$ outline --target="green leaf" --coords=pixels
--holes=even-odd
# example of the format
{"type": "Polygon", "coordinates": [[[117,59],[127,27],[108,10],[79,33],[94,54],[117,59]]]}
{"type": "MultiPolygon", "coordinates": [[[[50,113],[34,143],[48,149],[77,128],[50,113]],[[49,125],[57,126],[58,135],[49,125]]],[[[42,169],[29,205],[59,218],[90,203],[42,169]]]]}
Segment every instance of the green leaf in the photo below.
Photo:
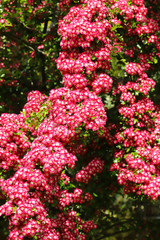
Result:
{"type": "Polygon", "coordinates": [[[17,206],[16,206],[14,207],[13,208],[13,213],[16,213],[17,206]]]}
{"type": "Polygon", "coordinates": [[[94,198],[95,197],[97,197],[99,196],[95,193],[93,193],[94,198]]]}

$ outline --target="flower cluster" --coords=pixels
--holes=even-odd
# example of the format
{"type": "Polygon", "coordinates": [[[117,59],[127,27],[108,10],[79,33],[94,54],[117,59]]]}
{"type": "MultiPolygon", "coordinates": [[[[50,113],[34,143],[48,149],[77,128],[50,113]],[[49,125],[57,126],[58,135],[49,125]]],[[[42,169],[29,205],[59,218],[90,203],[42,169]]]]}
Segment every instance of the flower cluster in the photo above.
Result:
{"type": "Polygon", "coordinates": [[[90,179],[92,176],[96,176],[97,173],[101,173],[103,169],[104,165],[104,161],[100,160],[96,158],[94,159],[85,167],[76,174],[76,180],[79,182],[88,183],[90,179]]]}
{"type": "MultiPolygon", "coordinates": [[[[104,105],[97,94],[110,91],[113,83],[112,78],[107,74],[97,74],[95,70],[103,69],[103,64],[109,68],[110,52],[112,47],[106,39],[106,34],[112,27],[106,19],[108,10],[103,1],[86,1],[85,12],[81,5],[72,8],[68,14],[59,23],[59,31],[62,35],[61,47],[63,50],[56,61],[57,67],[63,75],[63,79],[64,87],[50,91],[49,98],[37,91],[30,92],[26,103],[21,114],[14,117],[10,122],[14,122],[16,117],[22,116],[21,125],[16,128],[16,137],[20,135],[24,139],[24,133],[30,144],[23,152],[17,161],[18,168],[14,170],[13,175],[6,180],[2,178],[1,183],[1,189],[10,201],[7,209],[2,205],[1,210],[1,214],[8,213],[10,221],[10,232],[9,239],[22,239],[27,236],[31,236],[36,235],[37,239],[77,239],[85,239],[88,232],[97,226],[91,221],[84,221],[77,218],[76,213],[71,217],[70,206],[79,205],[92,200],[93,198],[91,194],[83,189],[78,188],[72,189],[71,179],[65,170],[74,168],[77,161],[76,153],[86,154],[82,151],[84,142],[90,131],[99,134],[99,130],[104,129],[107,119],[104,105]],[[55,213],[54,219],[52,211],[53,207],[62,214],[55,213]],[[102,42],[102,46],[100,49],[96,47],[97,41],[102,42]],[[95,39],[94,50],[88,50],[95,39]],[[85,53],[75,49],[78,47],[87,50],[85,53]],[[98,18],[94,16],[98,10],[99,14],[98,18]],[[89,91],[89,86],[93,87],[93,92],[89,91]],[[67,191],[66,186],[72,190],[67,191]],[[75,151],[75,146],[80,150],[75,151]],[[75,142],[74,148],[72,142],[75,142]],[[94,73],[93,77],[90,76],[94,73]]],[[[89,176],[95,176],[103,171],[104,163],[101,159],[93,159],[84,170],[89,172],[89,176]]],[[[17,149],[13,142],[15,141],[20,149],[20,147],[15,139],[9,146],[7,144],[7,151],[12,151],[16,154],[17,149]]]]}
{"type": "MultiPolygon", "coordinates": [[[[94,94],[88,91],[77,91],[79,90],[72,91],[66,88],[56,90],[52,90],[48,98],[45,97],[36,90],[28,95],[28,102],[25,106],[21,114],[2,114],[0,119],[1,127],[1,169],[7,174],[8,178],[6,179],[2,177],[0,183],[2,193],[9,199],[5,204],[0,207],[0,215],[4,214],[9,217],[10,225],[10,230],[9,239],[22,239],[26,236],[32,236],[36,235],[38,239],[46,239],[50,238],[59,239],[61,235],[64,239],[68,239],[67,235],[75,239],[76,235],[85,240],[86,233],[96,226],[91,222],[86,222],[82,221],[78,223],[83,233],[79,233],[78,229],[74,231],[77,224],[77,219],[72,220],[64,214],[66,225],[60,226],[58,214],[53,222],[49,216],[52,206],[62,211],[71,204],[81,204],[92,200],[92,194],[85,192],[81,189],[75,188],[73,192],[68,192],[68,190],[61,190],[59,183],[70,186],[70,177],[62,171],[66,168],[73,169],[77,160],[76,156],[69,152],[65,147],[72,139],[78,137],[80,133],[80,129],[76,131],[83,123],[84,128],[89,128],[95,131],[105,125],[106,117],[103,105],[100,99],[94,94]],[[42,121],[38,126],[34,124],[34,119],[42,109],[49,114],[42,121]],[[40,108],[38,112],[34,112],[34,108],[30,108],[30,101],[34,106],[34,102],[38,103],[40,108]],[[28,137],[28,126],[34,133],[34,140],[30,141],[28,137]],[[9,176],[9,171],[13,166],[13,171],[12,176],[9,176]],[[57,231],[61,227],[61,232],[57,231]],[[44,206],[47,202],[48,207],[44,206]],[[51,103],[51,109],[50,107],[49,102],[51,103]]],[[[98,165],[102,162],[97,160],[95,171],[91,165],[90,168],[94,176],[99,172],[101,172],[103,167],[98,165]]],[[[68,208],[68,214],[70,213],[68,208]]]]}
{"type": "Polygon", "coordinates": [[[128,74],[132,75],[139,74],[140,78],[132,82],[128,82],[124,85],[119,85],[117,93],[122,92],[120,98],[123,101],[121,105],[119,105],[119,113],[121,114],[122,124],[120,131],[117,131],[115,138],[115,143],[122,146],[115,154],[115,163],[111,166],[111,170],[115,170],[118,171],[118,182],[124,186],[124,193],[135,192],[138,194],[142,194],[147,195],[153,199],[157,199],[160,195],[159,184],[159,174],[160,174],[158,165],[159,163],[159,119],[159,110],[154,104],[148,97],[149,91],[155,87],[155,83],[152,79],[148,78],[147,74],[135,64],[130,64],[126,65],[126,70],[128,74]],[[129,98],[125,96],[131,96],[129,98]]]}
{"type": "MultiPolygon", "coordinates": [[[[72,139],[78,139],[81,131],[81,125],[85,129],[92,129],[92,131],[97,131],[105,125],[107,119],[102,101],[94,94],[87,89],[71,91],[68,87],[50,91],[49,98],[36,91],[31,92],[28,96],[28,101],[19,115],[13,114],[2,114],[0,119],[1,127],[1,167],[6,174],[13,166],[13,175],[6,179],[2,177],[0,183],[2,193],[10,200],[0,207],[0,215],[4,214],[9,217],[11,226],[9,239],[22,239],[26,236],[31,236],[36,235],[38,239],[45,239],[46,235],[58,240],[61,235],[65,238],[66,231],[60,233],[56,230],[60,227],[57,218],[53,224],[48,214],[53,204],[57,209],[62,210],[72,204],[81,204],[87,201],[91,201],[93,197],[90,193],[83,193],[82,189],[75,188],[73,193],[66,190],[60,190],[59,182],[70,185],[70,177],[63,173],[64,168],[68,168],[73,169],[77,160],[76,156],[66,150],[65,145],[70,143],[72,139]],[[30,134],[33,136],[34,140],[30,141],[30,134]],[[34,109],[35,104],[38,104],[38,109],[34,109]],[[45,207],[46,201],[50,206],[45,207]],[[38,126],[36,120],[39,119],[38,126]]],[[[85,239],[85,234],[96,226],[88,222],[85,226],[83,221],[81,222],[83,234],[81,239],[85,239]]],[[[96,168],[91,164],[90,168],[93,176],[102,171],[101,160],[95,163],[96,168]]],[[[78,230],[72,234],[76,223],[72,221],[69,225],[70,236],[81,236],[78,230]]]]}
{"type": "Polygon", "coordinates": [[[69,12],[63,19],[59,21],[59,25],[58,32],[62,35],[61,47],[63,50],[56,61],[57,63],[57,67],[61,72],[64,75],[63,80],[65,87],[84,88],[87,86],[92,86],[93,91],[98,94],[104,91],[105,93],[110,91],[112,86],[112,79],[109,75],[105,74],[98,74],[96,73],[98,69],[110,69],[110,53],[112,49],[109,38],[111,33],[111,23],[105,18],[110,17],[108,9],[106,6],[104,1],[99,0],[95,1],[85,1],[83,5],[79,5],[71,8],[69,12]],[[100,47],[96,47],[98,43],[100,47]]]}
{"type": "MultiPolygon", "coordinates": [[[[124,103],[119,108],[119,112],[121,115],[123,126],[116,134],[115,137],[116,138],[115,143],[122,146],[123,152],[117,149],[115,157],[115,163],[111,166],[111,170],[116,169],[118,172],[118,179],[119,183],[125,186],[124,190],[126,193],[131,192],[135,192],[138,194],[143,194],[147,195],[153,199],[157,199],[159,197],[160,193],[158,186],[159,184],[159,170],[158,166],[159,162],[159,121],[159,110],[155,107],[153,102],[147,97],[144,97],[139,100],[135,97],[142,93],[146,96],[149,92],[149,89],[154,88],[155,84],[153,80],[146,78],[150,83],[144,90],[144,85],[137,85],[138,81],[143,79],[138,79],[137,83],[128,82],[125,86],[119,86],[119,91],[122,91],[122,93],[126,93],[131,91],[134,97],[134,101],[130,101],[128,105],[128,98],[126,104],[124,99],[124,103]],[[140,93],[138,95],[134,95],[136,91],[140,93]]],[[[143,83],[147,85],[147,81],[143,83]]]]}
{"type": "Polygon", "coordinates": [[[103,91],[105,92],[103,93],[106,93],[110,91],[112,86],[113,81],[112,78],[105,74],[101,74],[97,77],[98,78],[94,80],[92,84],[93,90],[96,94],[98,94],[103,91]]]}
{"type": "MultiPolygon", "coordinates": [[[[52,111],[49,118],[48,117],[49,124],[53,123],[57,132],[61,125],[64,127],[62,134],[64,138],[65,134],[64,128],[67,131],[70,131],[71,136],[75,134],[75,128],[77,128],[83,124],[84,124],[86,129],[91,129],[95,131],[99,129],[105,125],[107,119],[106,114],[104,109],[104,105],[99,97],[98,97],[93,93],[88,90],[88,88],[81,90],[71,90],[67,88],[61,88],[57,90],[51,90],[50,94],[49,99],[52,103],[52,111]],[[65,126],[67,122],[67,127],[65,126]]],[[[43,131],[39,125],[39,132],[43,131]]],[[[68,136],[69,132],[66,135],[68,136]]]]}
{"type": "Polygon", "coordinates": [[[128,24],[123,26],[128,32],[128,36],[126,36],[121,40],[123,44],[121,44],[126,60],[124,77],[126,75],[125,81],[118,82],[112,94],[120,97],[120,101],[118,106],[118,110],[121,123],[119,125],[119,130],[116,131],[114,143],[117,148],[115,152],[115,160],[110,169],[118,172],[118,182],[124,186],[124,193],[134,192],[146,195],[156,200],[160,195],[159,182],[159,167],[158,169],[159,158],[158,154],[159,150],[159,110],[150,98],[150,92],[155,88],[156,82],[152,79],[148,77],[149,70],[154,69],[154,63],[158,62],[159,54],[159,36],[158,32],[160,31],[158,20],[152,15],[151,19],[147,14],[148,10],[145,6],[145,1],[133,0],[131,4],[126,0],[119,0],[114,3],[111,8],[118,10],[122,20],[122,16],[128,24]],[[150,45],[150,50],[148,51],[148,45],[150,45]],[[136,56],[135,53],[139,53],[136,56]],[[133,48],[128,47],[129,45],[133,48]]]}

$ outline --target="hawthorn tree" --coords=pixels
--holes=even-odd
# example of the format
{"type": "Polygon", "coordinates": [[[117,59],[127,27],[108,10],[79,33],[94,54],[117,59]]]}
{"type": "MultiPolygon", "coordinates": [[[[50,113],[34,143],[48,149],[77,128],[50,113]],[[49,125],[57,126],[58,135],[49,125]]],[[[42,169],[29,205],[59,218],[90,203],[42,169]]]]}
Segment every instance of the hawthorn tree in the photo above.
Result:
{"type": "MultiPolygon", "coordinates": [[[[124,193],[156,200],[160,194],[159,182],[160,176],[159,169],[160,137],[159,84],[158,80],[159,72],[160,43],[159,8],[158,1],[128,0],[100,0],[62,1],[58,3],[53,1],[29,1],[0,1],[0,7],[2,15],[1,22],[1,101],[6,101],[2,111],[14,111],[18,113],[2,113],[0,119],[0,160],[1,174],[0,183],[1,189],[0,196],[1,202],[0,213],[8,222],[8,240],[33,239],[97,239],[103,239],[107,236],[120,232],[131,230],[137,222],[137,218],[124,221],[118,219],[122,214],[114,216],[114,202],[116,194],[123,187],[124,193]],[[18,112],[24,101],[28,92],[27,101],[19,114],[18,112]],[[110,229],[119,226],[119,230],[113,233],[110,229]],[[10,93],[12,97],[5,98],[10,93]],[[17,105],[11,104],[16,100],[17,105]]],[[[152,235],[148,233],[142,237],[152,239],[152,235]]]]}

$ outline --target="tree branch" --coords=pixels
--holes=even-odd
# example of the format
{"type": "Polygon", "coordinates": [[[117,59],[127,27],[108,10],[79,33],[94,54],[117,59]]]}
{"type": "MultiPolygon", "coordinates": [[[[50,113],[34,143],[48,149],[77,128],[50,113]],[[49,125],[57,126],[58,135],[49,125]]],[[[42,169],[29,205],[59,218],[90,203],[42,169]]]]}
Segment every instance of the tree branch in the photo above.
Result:
{"type": "Polygon", "coordinates": [[[44,25],[43,33],[45,34],[47,32],[48,20],[46,18],[44,25]]]}
{"type": "Polygon", "coordinates": [[[97,240],[101,240],[107,237],[110,237],[118,234],[130,232],[132,231],[128,229],[129,230],[117,231],[116,232],[109,234],[105,234],[101,237],[96,239],[97,240]]]}
{"type": "Polygon", "coordinates": [[[14,35],[10,32],[8,32],[8,33],[4,31],[0,31],[0,35],[6,36],[7,40],[11,40],[16,42],[19,43],[24,43],[25,46],[31,50],[41,54],[45,56],[45,53],[39,49],[36,48],[38,47],[34,44],[31,44],[25,40],[21,38],[20,40],[19,37],[15,35],[14,35]]]}
{"type": "Polygon", "coordinates": [[[41,34],[41,32],[37,31],[37,30],[26,25],[24,24],[26,23],[20,22],[22,21],[15,19],[17,18],[13,18],[11,15],[10,17],[10,21],[11,19],[12,24],[20,25],[21,28],[30,34],[32,33],[33,35],[33,33],[36,34],[41,34]]]}

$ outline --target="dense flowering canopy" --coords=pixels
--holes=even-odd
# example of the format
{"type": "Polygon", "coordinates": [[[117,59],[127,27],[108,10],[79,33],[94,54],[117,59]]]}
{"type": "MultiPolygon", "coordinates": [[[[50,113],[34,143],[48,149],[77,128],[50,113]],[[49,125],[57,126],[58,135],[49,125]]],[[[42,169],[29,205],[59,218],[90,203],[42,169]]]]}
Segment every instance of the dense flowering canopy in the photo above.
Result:
{"type": "MultiPolygon", "coordinates": [[[[159,105],[154,104],[154,98],[150,96],[156,85],[155,81],[149,77],[150,69],[154,69],[159,61],[160,53],[160,45],[159,38],[160,32],[159,19],[154,18],[151,10],[151,16],[146,15],[148,10],[143,0],[120,0],[116,1],[96,0],[83,0],[70,9],[66,16],[59,20],[58,27],[58,32],[61,36],[61,52],[56,60],[57,66],[63,76],[64,87],[51,90],[48,97],[38,91],[33,91],[29,93],[27,100],[20,114],[2,114],[0,118],[0,160],[1,174],[0,183],[1,189],[0,198],[6,202],[0,208],[0,215],[8,215],[9,223],[9,232],[8,240],[21,240],[27,236],[42,240],[57,239],[85,240],[89,231],[97,227],[93,220],[82,218],[79,209],[81,205],[85,207],[92,203],[94,197],[92,193],[84,189],[92,180],[101,181],[101,175],[108,163],[97,153],[94,157],[89,153],[96,149],[103,148],[103,141],[114,149],[114,162],[111,167],[111,171],[115,170],[119,184],[124,185],[125,193],[134,192],[148,196],[156,200],[160,194],[159,148],[160,130],[160,120],[159,105]],[[107,93],[113,101],[117,114],[114,120],[102,100],[107,93]]],[[[72,1],[61,1],[58,6],[63,11],[72,1]]],[[[27,1],[30,6],[34,5],[34,1],[27,1]]],[[[43,45],[39,45],[38,49],[43,49],[43,45]]]]}

